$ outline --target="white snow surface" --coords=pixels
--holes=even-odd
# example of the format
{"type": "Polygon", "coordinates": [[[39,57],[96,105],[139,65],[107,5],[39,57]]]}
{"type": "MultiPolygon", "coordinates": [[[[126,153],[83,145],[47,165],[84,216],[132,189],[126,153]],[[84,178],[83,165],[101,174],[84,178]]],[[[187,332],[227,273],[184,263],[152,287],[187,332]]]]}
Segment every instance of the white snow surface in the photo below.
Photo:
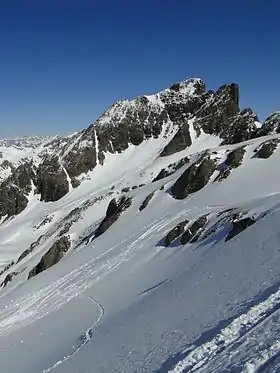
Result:
{"type": "Polygon", "coordinates": [[[169,189],[188,166],[184,166],[172,175],[153,183],[150,182],[162,168],[187,156],[195,160],[201,150],[211,149],[211,157],[224,162],[226,153],[241,145],[219,146],[220,140],[205,134],[195,140],[195,131],[191,131],[193,145],[188,149],[168,157],[157,157],[173,134],[148,140],[137,146],[131,146],[120,155],[106,154],[104,166],[99,165],[85,176],[80,186],[55,203],[41,203],[33,190],[30,194],[28,207],[19,215],[0,223],[0,270],[6,266],[41,236],[45,235],[33,252],[0,276],[1,283],[9,272],[19,272],[8,285],[0,290],[0,351],[1,373],[44,373],[174,372],[277,372],[280,367],[280,253],[279,249],[280,241],[280,176],[277,171],[280,159],[278,148],[269,159],[252,158],[254,151],[261,143],[278,135],[243,142],[246,152],[243,163],[225,180],[218,182],[211,181],[202,189],[183,200],[176,200],[169,194],[169,189]],[[225,242],[226,227],[209,237],[192,244],[163,247],[160,240],[177,224],[185,219],[192,220],[209,213],[209,227],[217,223],[217,213],[235,207],[248,215],[261,217],[256,223],[229,241],[225,242]],[[72,243],[70,250],[59,263],[27,281],[29,272],[58,238],[58,228],[63,220],[74,208],[84,206],[87,200],[97,200],[83,210],[79,219],[72,224],[68,233],[72,243]],[[133,200],[132,204],[110,228],[99,237],[80,244],[80,239],[96,228],[104,216],[110,199],[121,197],[123,188],[144,185],[128,192],[133,200]],[[156,191],[147,207],[141,213],[138,208],[149,193],[156,191]]]}

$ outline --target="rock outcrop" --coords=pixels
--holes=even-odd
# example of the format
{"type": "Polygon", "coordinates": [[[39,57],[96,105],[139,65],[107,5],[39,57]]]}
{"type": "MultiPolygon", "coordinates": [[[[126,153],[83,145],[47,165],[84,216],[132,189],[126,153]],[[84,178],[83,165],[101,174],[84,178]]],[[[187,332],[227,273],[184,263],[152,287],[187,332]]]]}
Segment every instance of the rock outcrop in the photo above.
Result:
{"type": "Polygon", "coordinates": [[[201,189],[207,184],[210,179],[216,168],[216,162],[208,157],[203,159],[201,163],[195,163],[188,167],[184,173],[182,174],[171,188],[171,192],[174,198],[178,199],[182,199],[186,198],[190,194],[196,192],[201,189]]]}
{"type": "Polygon", "coordinates": [[[67,175],[61,165],[57,156],[55,156],[50,158],[48,157],[42,162],[38,168],[36,178],[36,183],[37,191],[41,196],[41,201],[49,202],[58,200],[68,193],[69,189],[69,183],[67,179],[67,175]]]}
{"type": "Polygon", "coordinates": [[[107,209],[105,218],[102,221],[96,230],[94,234],[95,238],[99,236],[105,232],[114,223],[115,223],[123,212],[131,206],[132,200],[130,197],[126,196],[122,196],[119,200],[113,199],[110,202],[107,209]]]}
{"type": "Polygon", "coordinates": [[[141,211],[146,208],[153,197],[155,193],[155,191],[151,193],[150,193],[144,200],[141,204],[139,208],[139,211],[141,211]]]}
{"type": "Polygon", "coordinates": [[[232,224],[232,228],[226,238],[225,241],[227,241],[233,238],[252,225],[255,224],[256,221],[252,218],[251,217],[247,217],[239,220],[238,219],[233,221],[232,224]]]}
{"type": "Polygon", "coordinates": [[[41,258],[40,262],[31,270],[28,277],[29,279],[44,271],[45,270],[59,262],[65,254],[69,249],[71,244],[69,238],[66,236],[62,236],[59,240],[55,242],[45,255],[41,258]]]}
{"type": "Polygon", "coordinates": [[[27,162],[14,169],[11,175],[5,180],[0,184],[0,217],[6,216],[9,217],[16,215],[23,211],[26,207],[28,203],[27,195],[29,194],[32,189],[32,183],[34,179],[35,175],[33,169],[32,162],[27,162]]]}
{"type": "Polygon", "coordinates": [[[26,207],[28,203],[28,199],[27,198],[19,187],[15,185],[11,185],[7,182],[3,182],[0,187],[0,218],[3,217],[10,217],[14,215],[16,215],[23,211],[26,207]]]}
{"type": "Polygon", "coordinates": [[[277,111],[268,117],[264,122],[261,128],[260,128],[255,132],[254,137],[259,137],[263,136],[276,134],[280,133],[280,111],[277,111]]]}
{"type": "Polygon", "coordinates": [[[183,150],[190,146],[192,144],[192,140],[190,134],[188,122],[181,127],[172,139],[168,144],[163,150],[160,155],[163,156],[167,156],[183,150]]]}
{"type": "Polygon", "coordinates": [[[171,164],[170,164],[166,167],[162,169],[161,170],[158,174],[152,181],[153,182],[160,180],[173,174],[185,165],[189,163],[190,159],[187,157],[185,157],[180,160],[171,164]]]}
{"type": "Polygon", "coordinates": [[[259,158],[266,159],[270,157],[273,154],[277,147],[280,141],[279,139],[272,139],[263,143],[254,150],[255,154],[254,153],[253,158],[259,158]]]}
{"type": "Polygon", "coordinates": [[[163,240],[164,246],[169,246],[179,237],[184,233],[185,229],[185,228],[189,222],[190,221],[186,220],[177,225],[177,226],[170,231],[163,240]]]}
{"type": "Polygon", "coordinates": [[[205,227],[207,223],[207,217],[206,215],[197,219],[182,235],[180,241],[182,245],[184,245],[189,242],[189,243],[193,243],[197,241],[201,232],[205,227]]]}
{"type": "Polygon", "coordinates": [[[178,131],[167,146],[166,146],[161,154],[163,156],[172,154],[179,151],[183,150],[192,144],[189,125],[190,127],[190,122],[199,137],[202,131],[207,134],[214,135],[220,137],[222,144],[233,144],[250,139],[257,130],[258,117],[250,108],[240,111],[239,106],[239,92],[238,85],[233,83],[229,85],[222,85],[216,92],[210,91],[201,95],[200,104],[195,106],[196,109],[192,111],[193,115],[188,115],[185,120],[180,123],[180,127],[178,131]]]}
{"type": "Polygon", "coordinates": [[[220,167],[218,168],[220,172],[218,176],[216,177],[215,181],[219,181],[223,179],[226,179],[231,173],[232,169],[238,168],[242,163],[245,153],[245,148],[243,147],[239,147],[241,148],[237,148],[230,152],[228,154],[225,162],[218,166],[220,167]]]}

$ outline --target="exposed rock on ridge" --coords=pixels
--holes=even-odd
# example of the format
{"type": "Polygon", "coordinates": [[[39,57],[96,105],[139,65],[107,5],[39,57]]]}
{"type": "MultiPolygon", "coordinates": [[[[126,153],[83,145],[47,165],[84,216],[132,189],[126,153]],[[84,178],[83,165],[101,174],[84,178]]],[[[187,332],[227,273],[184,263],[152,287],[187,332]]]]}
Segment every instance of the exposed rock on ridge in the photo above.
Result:
{"type": "Polygon", "coordinates": [[[57,201],[69,192],[69,185],[66,174],[59,162],[58,157],[54,157],[50,158],[46,158],[40,165],[37,171],[36,180],[37,191],[41,194],[41,201],[49,202],[50,201],[57,201]]]}
{"type": "MultiPolygon", "coordinates": [[[[4,159],[1,166],[7,169],[6,174],[10,174],[0,185],[0,216],[11,216],[20,212],[25,208],[28,202],[27,196],[35,185],[34,192],[39,194],[42,201],[56,201],[69,192],[69,178],[73,187],[80,185],[79,176],[93,170],[98,164],[103,165],[106,153],[119,153],[124,151],[132,144],[136,146],[151,138],[166,137],[167,133],[174,136],[161,152],[161,156],[167,156],[187,148],[194,142],[196,137],[204,134],[215,135],[221,144],[235,144],[251,138],[280,132],[280,116],[279,112],[272,115],[265,122],[262,128],[259,128],[257,115],[250,109],[240,111],[239,104],[239,90],[237,84],[222,85],[216,92],[206,91],[204,82],[197,78],[191,78],[182,82],[174,84],[169,88],[157,94],[138,97],[132,100],[122,100],[114,104],[91,125],[84,130],[65,137],[57,137],[49,140],[45,139],[36,140],[41,150],[36,159],[30,158],[21,160],[21,164],[13,165],[4,159]]],[[[212,161],[202,165],[206,179],[213,173],[214,166],[212,161]],[[208,177],[205,173],[207,166],[209,167],[208,177]]],[[[256,156],[263,157],[270,153],[274,143],[265,146],[256,156]]],[[[193,187],[189,190],[197,191],[204,183],[199,175],[200,181],[198,187],[193,187]]],[[[165,170],[155,180],[168,175],[171,171],[165,170]]],[[[189,171],[195,171],[191,167],[189,171]]]]}
{"type": "Polygon", "coordinates": [[[96,230],[93,237],[97,237],[104,233],[110,226],[118,220],[120,216],[126,209],[130,207],[132,200],[130,197],[126,196],[122,196],[119,200],[113,199],[110,202],[107,209],[105,218],[102,221],[96,230]]]}
{"type": "Polygon", "coordinates": [[[193,193],[201,189],[206,185],[216,168],[216,162],[208,157],[207,157],[200,162],[199,161],[195,163],[188,167],[184,173],[180,176],[172,187],[171,192],[174,198],[178,199],[182,199],[186,198],[189,194],[193,193]]]}
{"type": "Polygon", "coordinates": [[[40,262],[30,271],[28,278],[34,277],[36,275],[40,273],[59,262],[65,254],[69,249],[71,244],[69,238],[66,236],[62,236],[59,240],[55,242],[45,255],[41,258],[40,262]]]}

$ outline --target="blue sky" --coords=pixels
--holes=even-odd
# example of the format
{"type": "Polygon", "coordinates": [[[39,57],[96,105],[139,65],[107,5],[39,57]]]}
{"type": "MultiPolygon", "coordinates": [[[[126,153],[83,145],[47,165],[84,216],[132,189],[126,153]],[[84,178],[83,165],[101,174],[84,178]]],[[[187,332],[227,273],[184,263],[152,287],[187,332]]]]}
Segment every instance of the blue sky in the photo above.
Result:
{"type": "Polygon", "coordinates": [[[280,27],[279,18],[280,4],[275,0],[237,0],[233,2],[214,0],[133,0],[129,1],[119,0],[66,0],[3,0],[0,9],[0,136],[67,133],[86,127],[116,100],[155,92],[189,76],[200,76],[206,83],[208,89],[216,89],[223,83],[237,82],[240,86],[241,107],[252,107],[262,119],[280,107],[280,27]]]}

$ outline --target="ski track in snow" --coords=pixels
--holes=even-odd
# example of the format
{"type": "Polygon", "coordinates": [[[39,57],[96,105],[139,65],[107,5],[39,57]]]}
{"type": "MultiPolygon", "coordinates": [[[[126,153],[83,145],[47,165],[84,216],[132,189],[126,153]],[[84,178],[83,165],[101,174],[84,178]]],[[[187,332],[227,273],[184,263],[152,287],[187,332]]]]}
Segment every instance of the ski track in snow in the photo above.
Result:
{"type": "MultiPolygon", "coordinates": [[[[69,360],[91,341],[94,331],[104,317],[104,308],[93,298],[87,295],[87,291],[94,285],[125,262],[130,261],[129,265],[134,264],[131,259],[140,251],[144,254],[145,262],[163,248],[157,249],[157,233],[161,231],[161,238],[179,222],[186,219],[188,211],[192,216],[213,211],[237,206],[246,196],[238,199],[229,187],[228,193],[233,200],[223,197],[223,189],[230,186],[227,180],[217,186],[221,191],[221,200],[211,192],[212,186],[211,182],[216,174],[211,177],[210,181],[201,193],[203,203],[198,202],[196,193],[191,194],[185,202],[170,204],[168,192],[175,178],[184,172],[186,165],[180,171],[160,183],[165,183],[166,187],[162,196],[157,193],[155,200],[161,202],[161,198],[166,198],[166,208],[159,203],[159,208],[153,200],[150,207],[151,218],[146,212],[140,214],[141,222],[134,231],[128,229],[125,236],[121,235],[112,241],[106,239],[111,233],[106,233],[104,241],[95,241],[99,251],[88,259],[87,252],[84,259],[80,260],[84,248],[82,244],[59,264],[62,272],[54,270],[55,277],[47,283],[43,273],[41,288],[36,287],[36,281],[28,283],[29,294],[25,294],[16,288],[14,293],[9,293],[5,304],[5,293],[0,295],[4,308],[0,310],[0,338],[17,331],[44,317],[50,313],[56,311],[75,298],[83,298],[92,303],[99,309],[99,315],[94,323],[82,335],[70,354],[57,361],[57,357],[52,357],[55,364],[42,372],[47,373],[69,360]],[[202,197],[209,190],[209,197],[202,197]],[[69,264],[66,260],[72,257],[69,264]],[[153,209],[157,212],[154,216],[153,209]],[[75,257],[77,261],[74,265],[75,257]]],[[[135,152],[132,145],[123,155],[123,162],[118,162],[121,156],[106,155],[106,161],[115,163],[112,168],[106,165],[95,169],[81,187],[66,196],[58,204],[54,204],[54,211],[50,204],[44,213],[58,213],[58,209],[67,213],[90,198],[108,193],[112,185],[120,192],[124,185],[136,185],[141,181],[149,184],[152,177],[171,162],[178,161],[184,155],[199,151],[205,148],[217,147],[220,140],[204,134],[198,139],[191,123],[189,123],[193,144],[186,152],[164,159],[159,158],[154,162],[155,156],[159,155],[164,144],[169,142],[168,138],[160,137],[161,146],[149,147],[160,142],[148,141],[135,152]],[[143,179],[138,175],[148,173],[143,179]],[[137,158],[140,153],[141,159],[137,158]]],[[[223,370],[222,362],[239,350],[239,346],[251,347],[250,340],[251,333],[256,334],[260,337],[267,327],[266,323],[272,318],[280,320],[280,288],[274,292],[242,314],[226,320],[222,328],[218,320],[213,334],[198,341],[180,353],[172,368],[168,368],[170,373],[192,372],[206,372],[225,371],[216,369],[216,360],[223,370]]],[[[280,345],[276,332],[274,339],[268,343],[258,346],[258,354],[252,354],[248,348],[246,357],[238,361],[239,373],[261,373],[270,372],[266,365],[279,355],[280,345]]],[[[256,201],[262,196],[277,195],[277,182],[272,186],[264,184],[258,193],[252,194],[256,201]]],[[[28,198],[32,203],[21,215],[20,222],[25,213],[27,218],[32,214],[36,217],[37,204],[33,186],[28,198]]],[[[140,357],[139,362],[143,363],[158,352],[160,356],[161,340],[149,351],[144,359],[140,357]]],[[[3,244],[17,241],[19,232],[11,230],[3,244]]],[[[230,176],[234,186],[240,184],[240,179],[234,179],[236,174],[240,172],[242,183],[245,179],[241,168],[230,176]]],[[[63,159],[81,140],[80,134],[60,158],[63,159]]],[[[275,169],[277,165],[274,154],[264,168],[268,170],[275,169]]],[[[253,149],[250,154],[247,149],[246,161],[253,165],[261,165],[262,161],[256,160],[250,161],[253,149]]],[[[234,149],[237,145],[216,148],[219,154],[224,157],[226,149],[234,149]]],[[[254,185],[263,184],[259,178],[257,184],[248,167],[248,180],[254,185]]],[[[80,221],[72,232],[77,234],[83,231],[84,225],[79,226],[80,221]]],[[[69,185],[69,190],[73,190],[70,177],[63,166],[69,185]]],[[[99,146],[96,132],[94,131],[97,157],[99,150],[99,146]]],[[[90,210],[90,222],[100,215],[98,210],[96,216],[90,210]]],[[[53,223],[48,231],[57,230],[53,223]]],[[[253,140],[252,144],[254,148],[256,143],[264,140],[253,140]]],[[[139,190],[139,199],[146,196],[139,190]]],[[[26,263],[32,262],[31,256],[26,258],[26,263]]],[[[168,324],[172,327],[174,321],[169,319],[168,324]]],[[[104,297],[103,303],[109,310],[104,297]]],[[[155,191],[155,187],[151,187],[150,191],[155,191]]],[[[143,193],[149,192],[144,187],[143,193]]],[[[59,218],[64,219],[63,212],[59,218]]],[[[85,330],[83,325],[79,330],[85,330]]],[[[139,334],[135,329],[135,336],[139,334]]],[[[203,333],[202,329],[197,333],[203,333]]],[[[111,355],[115,351],[109,351],[111,355]]]]}
{"type": "Polygon", "coordinates": [[[280,340],[276,340],[275,343],[259,352],[257,357],[253,358],[248,362],[246,362],[244,369],[239,373],[263,373],[267,372],[268,373],[273,371],[269,370],[266,370],[265,367],[267,363],[271,361],[274,357],[278,356],[280,352],[280,340]]]}
{"type": "Polygon", "coordinates": [[[7,305],[4,309],[0,311],[0,337],[7,333],[15,331],[22,327],[26,326],[43,317],[51,312],[56,311],[74,298],[82,294],[94,284],[102,279],[132,257],[135,250],[140,250],[151,237],[155,231],[161,229],[168,223],[164,220],[165,216],[162,216],[158,221],[143,227],[139,232],[135,233],[135,237],[131,236],[123,240],[81,266],[71,271],[56,281],[25,297],[17,298],[7,305]],[[116,255],[113,255],[114,251],[116,251],[116,255]]]}
{"type": "MultiPolygon", "coordinates": [[[[172,373],[178,373],[195,372],[200,371],[200,368],[206,368],[208,363],[220,353],[243,337],[248,333],[272,316],[274,312],[278,311],[280,307],[280,288],[275,293],[271,294],[266,300],[250,308],[248,312],[242,314],[236,318],[227,326],[223,329],[211,340],[203,344],[196,347],[193,346],[184,351],[188,352],[186,357],[177,363],[172,369],[167,372],[172,373]]],[[[242,373],[253,373],[258,372],[259,368],[273,356],[280,352],[280,342],[276,341],[274,345],[263,351],[263,356],[259,356],[246,364],[242,373]]]]}
{"type": "Polygon", "coordinates": [[[105,311],[102,305],[96,300],[93,297],[89,296],[85,299],[89,299],[92,303],[96,305],[99,311],[99,316],[96,321],[92,324],[90,328],[89,328],[84,332],[80,338],[82,342],[79,346],[68,355],[63,358],[63,359],[58,361],[53,365],[50,367],[46,369],[44,369],[42,373],[47,373],[52,371],[53,370],[58,366],[64,363],[69,360],[80,351],[83,347],[89,343],[92,338],[93,332],[94,332],[94,328],[102,321],[104,317],[105,311]]]}

